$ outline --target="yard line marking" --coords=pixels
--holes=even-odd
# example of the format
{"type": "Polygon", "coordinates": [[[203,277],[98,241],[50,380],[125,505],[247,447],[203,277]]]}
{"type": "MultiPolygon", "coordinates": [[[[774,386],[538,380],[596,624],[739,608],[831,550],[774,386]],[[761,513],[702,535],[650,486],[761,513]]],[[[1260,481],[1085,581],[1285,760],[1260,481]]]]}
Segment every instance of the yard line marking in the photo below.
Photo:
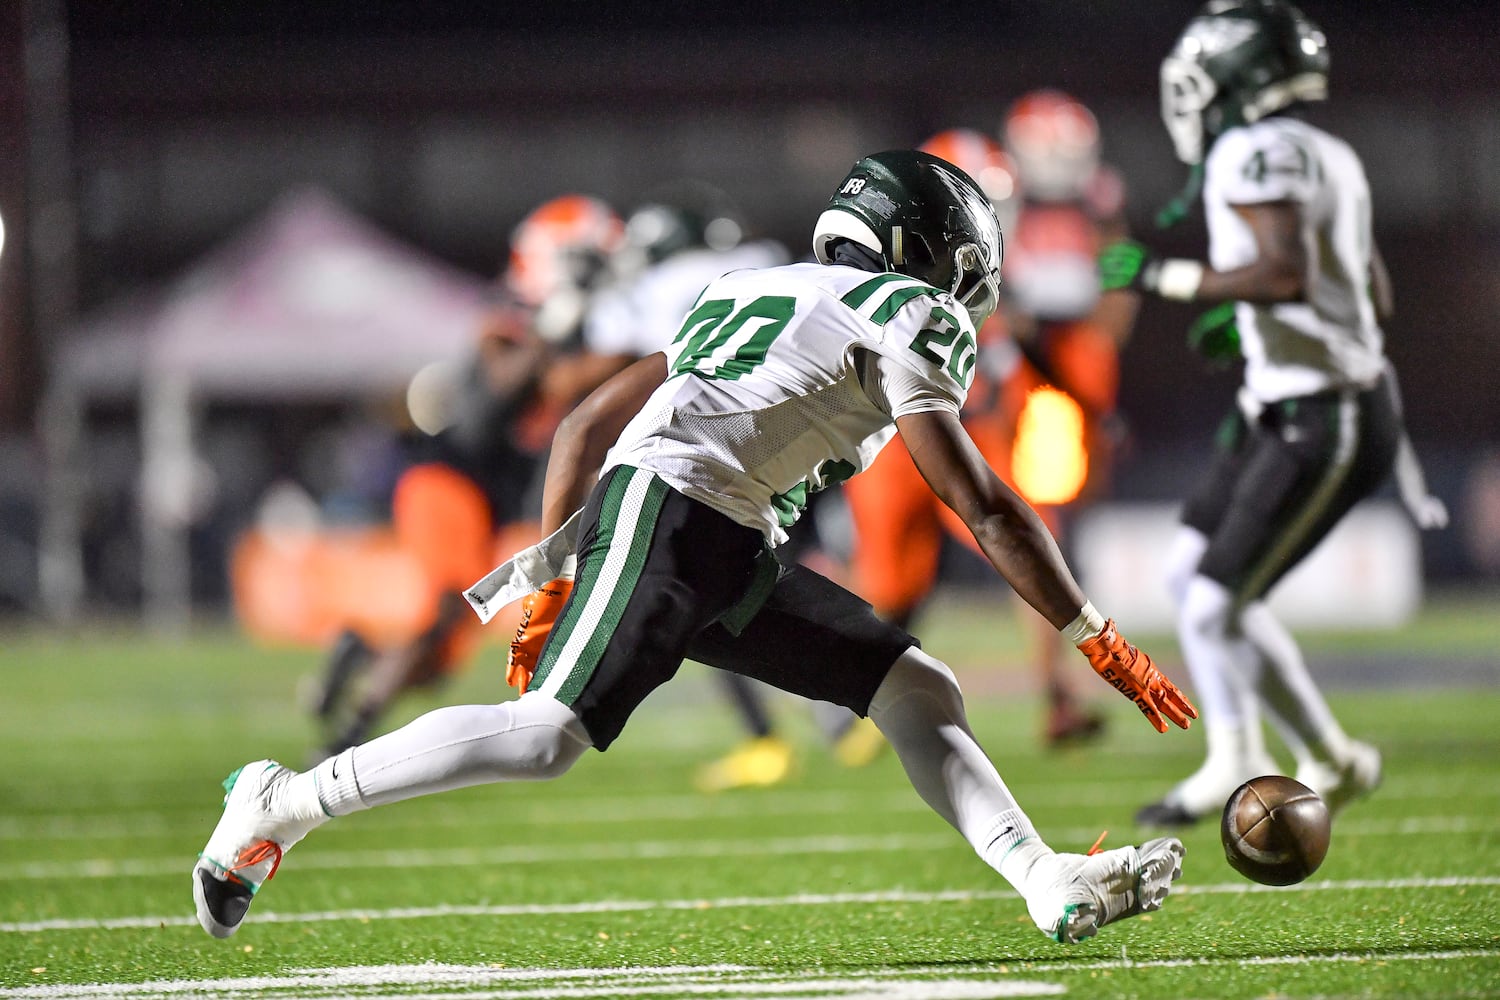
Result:
{"type": "MultiPolygon", "coordinates": [[[[826,894],[796,894],[787,896],[670,900],[614,900],[551,904],[453,905],[302,912],[257,910],[255,923],[300,923],[442,918],[447,917],[510,917],[658,911],[699,911],[712,909],[881,904],[885,903],[930,904],[989,901],[1018,897],[1012,889],[954,890],[932,892],[886,891],[826,894]]],[[[1224,895],[1345,891],[1396,891],[1500,886],[1500,876],[1453,876],[1449,877],[1305,882],[1293,886],[1275,887],[1246,882],[1175,886],[1172,895],[1224,895]]],[[[174,914],[169,916],[69,919],[0,923],[0,933],[36,933],[49,931],[138,929],[197,925],[196,918],[174,914]]]]}
{"type": "MultiPolygon", "coordinates": [[[[557,863],[577,864],[580,860],[645,860],[687,857],[709,858],[864,853],[937,850],[961,845],[951,832],[932,834],[844,835],[704,841],[677,840],[482,847],[334,850],[316,848],[298,854],[296,866],[301,872],[389,866],[408,868],[479,867],[557,863]]],[[[34,861],[0,864],[0,882],[84,878],[152,877],[180,872],[182,857],[128,858],[101,857],[54,861],[34,861]]],[[[1471,817],[1420,817],[1393,822],[1341,823],[1339,833],[1344,836],[1406,836],[1500,831],[1500,820],[1471,817]]],[[[1051,836],[1053,843],[1087,842],[1097,834],[1097,827],[1056,830],[1051,836]]]]}
{"type": "Polygon", "coordinates": [[[787,1000],[997,1000],[1014,997],[1056,996],[1067,991],[1059,984],[1017,979],[915,979],[903,971],[881,970],[843,975],[771,972],[733,967],[727,972],[711,967],[686,967],[677,976],[662,974],[671,970],[591,969],[559,970],[499,970],[484,966],[465,967],[389,966],[302,970],[283,977],[263,976],[200,980],[176,980],[136,983],[42,986],[0,990],[0,998],[42,1000],[134,998],[144,1000],[190,994],[214,994],[284,996],[286,990],[303,990],[291,996],[339,996],[423,998],[427,1000],[542,998],[611,998],[623,996],[680,994],[701,997],[732,993],[737,996],[775,996],[787,1000]],[[472,988],[502,984],[511,988],[478,991],[472,988]],[[409,987],[393,992],[375,992],[382,987],[409,987]],[[431,992],[432,987],[450,987],[448,992],[431,992]]]}
{"type": "MultiPolygon", "coordinates": [[[[841,835],[714,841],[676,840],[443,849],[387,849],[310,853],[298,856],[298,869],[308,871],[370,868],[487,867],[563,862],[574,866],[581,860],[673,860],[685,857],[711,858],[801,854],[839,854],[863,852],[924,851],[962,843],[952,833],[923,835],[841,835]]],[[[182,858],[125,859],[97,858],[68,862],[29,862],[0,866],[0,880],[153,876],[184,871],[182,858]]]]}
{"type": "Polygon", "coordinates": [[[1457,949],[1440,951],[1377,951],[1213,958],[993,963],[976,963],[852,970],[834,976],[823,970],[774,970],[733,965],[540,969],[428,964],[337,967],[289,970],[286,974],[203,979],[151,980],[131,983],[49,984],[0,989],[3,1000],[150,1000],[187,995],[286,996],[391,998],[517,1000],[524,998],[598,998],[645,994],[773,996],[788,1000],[821,997],[830,1000],[994,1000],[1005,997],[1058,995],[1067,991],[1063,985],[1013,977],[1015,971],[1024,974],[1202,968],[1455,961],[1500,958],[1500,949],[1457,949]],[[947,978],[922,979],[925,974],[947,978]]]}
{"type": "MultiPolygon", "coordinates": [[[[584,798],[564,795],[542,801],[506,802],[508,819],[518,824],[591,825],[648,821],[708,821],[725,818],[846,814],[856,809],[905,814],[926,812],[927,806],[906,786],[891,792],[873,792],[783,789],[729,797],[707,797],[696,793],[584,798]]],[[[0,840],[111,839],[169,834],[204,814],[215,803],[206,797],[204,809],[192,803],[173,810],[126,810],[90,813],[48,813],[0,817],[0,840]]],[[[1117,783],[1041,784],[1010,782],[1013,791],[1032,809],[1136,805],[1140,795],[1117,783]]],[[[1478,782],[1449,786],[1414,776],[1406,779],[1385,779],[1378,794],[1384,802],[1500,799],[1500,783],[1478,782]]],[[[419,812],[382,813],[365,821],[382,829],[428,828],[433,822],[462,823],[488,817],[495,806],[491,800],[475,798],[471,807],[434,803],[419,812]]]]}

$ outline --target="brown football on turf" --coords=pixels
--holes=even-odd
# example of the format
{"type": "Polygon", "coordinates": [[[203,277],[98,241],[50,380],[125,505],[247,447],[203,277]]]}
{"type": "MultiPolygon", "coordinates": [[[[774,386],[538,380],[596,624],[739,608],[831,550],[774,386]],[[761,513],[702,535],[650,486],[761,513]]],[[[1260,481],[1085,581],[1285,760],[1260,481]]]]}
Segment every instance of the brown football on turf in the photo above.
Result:
{"type": "Polygon", "coordinates": [[[1243,783],[1227,800],[1221,823],[1221,838],[1229,865],[1248,879],[1266,885],[1290,885],[1302,881],[1316,871],[1326,856],[1331,836],[1330,814],[1323,800],[1308,787],[1288,777],[1268,774],[1243,783]]]}

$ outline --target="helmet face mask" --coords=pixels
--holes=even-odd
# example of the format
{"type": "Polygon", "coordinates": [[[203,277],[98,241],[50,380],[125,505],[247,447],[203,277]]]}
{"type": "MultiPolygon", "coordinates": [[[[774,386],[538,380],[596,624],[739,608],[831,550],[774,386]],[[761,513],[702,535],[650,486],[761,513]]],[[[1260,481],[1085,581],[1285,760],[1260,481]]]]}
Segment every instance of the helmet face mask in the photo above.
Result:
{"type": "Polygon", "coordinates": [[[1176,155],[1184,163],[1193,164],[1201,161],[1205,152],[1205,131],[1204,114],[1211,108],[1219,87],[1199,64],[1187,59],[1168,57],[1161,65],[1161,111],[1163,120],[1171,137],[1176,155]]]}
{"type": "Polygon", "coordinates": [[[833,261],[833,248],[840,239],[851,241],[877,254],[882,266],[954,294],[978,327],[998,304],[999,271],[1002,253],[1000,228],[993,206],[975,181],[952,164],[930,154],[915,150],[897,150],[871,155],[855,164],[833,195],[815,227],[813,243],[816,258],[825,265],[833,261]]]}
{"type": "Polygon", "coordinates": [[[1327,95],[1328,56],[1325,35],[1299,9],[1284,0],[1210,0],[1186,27],[1161,67],[1162,115],[1179,159],[1191,165],[1200,162],[1214,139],[1232,126],[1252,123],[1296,103],[1324,100],[1327,95]]]}

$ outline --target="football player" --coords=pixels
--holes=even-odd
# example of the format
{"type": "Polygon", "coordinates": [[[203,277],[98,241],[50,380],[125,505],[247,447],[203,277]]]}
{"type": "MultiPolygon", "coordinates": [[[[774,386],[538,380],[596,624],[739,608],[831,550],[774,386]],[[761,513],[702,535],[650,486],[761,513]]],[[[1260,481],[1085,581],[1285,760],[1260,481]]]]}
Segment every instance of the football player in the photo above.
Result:
{"type": "Polygon", "coordinates": [[[860,159],[840,183],[814,228],[815,262],[730,273],[708,285],[667,346],[612,378],[563,421],[548,461],[542,543],[519,556],[509,569],[525,580],[559,574],[525,599],[527,624],[512,643],[509,667],[530,676],[522,697],[505,703],[442,708],[300,774],[267,759],[244,765],[229,781],[223,814],[193,869],[193,891],[200,925],[217,938],[236,932],[258,890],[302,836],[334,816],[487,781],[555,779],[591,748],[607,750],[641,701],[676,673],[684,657],[760,679],[801,696],[835,703],[873,719],[895,750],[917,792],[1021,895],[1036,926],[1056,942],[1078,942],[1109,923],[1159,908],[1180,872],[1183,846],[1171,836],[1091,854],[1055,853],[1041,838],[974,738],[953,673],[855,595],[805,567],[785,567],[774,554],[813,490],[850,478],[897,433],[937,494],[964,518],[995,568],[1161,731],[1189,725],[1196,712],[1182,693],[1085,598],[1040,518],[986,466],[958,419],[974,371],[975,330],[997,306],[1000,260],[999,226],[988,200],[968,175],[931,155],[899,149],[860,159]]]}
{"type": "Polygon", "coordinates": [[[1176,153],[1199,181],[1209,234],[1208,261],[1157,257],[1139,243],[1120,242],[1100,254],[1105,289],[1132,289],[1180,302],[1220,303],[1189,330],[1193,346],[1220,361],[1243,352],[1244,375],[1235,408],[1218,433],[1216,457],[1188,501],[1169,561],[1180,643],[1204,709],[1208,753],[1201,767],[1136,816],[1143,825],[1178,826],[1219,814],[1233,789],[1251,777],[1280,771],[1264,745],[1260,712],[1269,714],[1296,760],[1295,776],[1337,811],[1379,785],[1382,762],[1377,748],[1347,736],[1312,680],[1295,641],[1266,606],[1272,587],[1321,541],[1350,508],[1378,488],[1392,471],[1404,433],[1379,321],[1390,309],[1389,281],[1372,238],[1370,192],[1360,159],[1347,143],[1303,119],[1302,110],[1327,96],[1328,52],[1323,32],[1296,7],[1282,0],[1212,0],[1192,18],[1161,66],[1162,113],[1176,153]]]}
{"type": "Polygon", "coordinates": [[[447,680],[464,664],[477,639],[476,622],[461,595],[464,588],[500,559],[535,541],[540,472],[559,419],[594,385],[579,386],[590,367],[574,346],[589,296],[598,289],[610,257],[623,246],[624,223],[610,206],[593,196],[570,194],[548,200],[529,213],[513,232],[507,264],[478,332],[475,350],[458,385],[446,389],[446,426],[417,441],[415,462],[399,476],[392,497],[392,522],[397,539],[420,567],[429,605],[426,624],[411,639],[380,648],[351,628],[336,639],[315,692],[312,714],[328,732],[316,760],[365,740],[400,695],[447,680]]]}

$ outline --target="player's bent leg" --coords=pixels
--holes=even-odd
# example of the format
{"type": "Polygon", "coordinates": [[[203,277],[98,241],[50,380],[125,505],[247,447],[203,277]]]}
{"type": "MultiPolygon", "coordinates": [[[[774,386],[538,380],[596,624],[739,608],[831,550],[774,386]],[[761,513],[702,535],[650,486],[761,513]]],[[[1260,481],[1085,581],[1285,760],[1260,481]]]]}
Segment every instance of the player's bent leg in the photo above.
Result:
{"type": "Polygon", "coordinates": [[[275,874],[286,852],[328,818],[425,794],[495,781],[552,779],[567,771],[592,743],[573,710],[545,695],[533,692],[516,701],[495,705],[457,706],[428,713],[399,730],[326,759],[308,772],[299,773],[268,759],[245,765],[225,780],[224,812],[193,869],[193,892],[200,925],[214,937],[226,938],[237,930],[259,888],[275,874]]]}
{"type": "Polygon", "coordinates": [[[547,695],[533,690],[515,701],[492,705],[452,706],[425,714],[403,728],[352,749],[315,769],[321,798],[333,815],[454,789],[497,781],[546,780],[563,775],[593,743],[573,710],[547,695]],[[349,769],[333,776],[333,763],[347,757],[349,769]]]}
{"type": "Polygon", "coordinates": [[[1168,791],[1164,797],[1139,809],[1135,820],[1142,825],[1165,827],[1185,826],[1219,813],[1230,794],[1246,779],[1264,774],[1279,773],[1279,767],[1266,751],[1258,709],[1244,676],[1250,665],[1241,662],[1247,651],[1231,632],[1235,627],[1233,597],[1223,585],[1202,575],[1194,577],[1186,588],[1179,618],[1179,638],[1194,682],[1208,745],[1205,760],[1198,770],[1168,791]]]}
{"type": "Polygon", "coordinates": [[[898,658],[870,703],[870,715],[891,742],[919,795],[964,836],[979,855],[1018,890],[1039,930],[1055,941],[1069,944],[1091,936],[1108,923],[1159,908],[1181,870],[1182,844],[1172,837],[1092,855],[1054,853],[1041,839],[970,731],[958,685],[948,667],[914,647],[898,658]]]}
{"type": "Polygon", "coordinates": [[[1255,652],[1256,668],[1251,679],[1255,689],[1274,717],[1297,761],[1296,778],[1321,796],[1333,814],[1376,788],[1382,780],[1382,756],[1374,746],[1347,737],[1309,674],[1297,643],[1262,600],[1247,605],[1241,617],[1244,640],[1255,652]]]}
{"type": "Polygon", "coordinates": [[[1197,573],[1202,558],[1208,547],[1208,538],[1198,529],[1184,525],[1178,528],[1169,546],[1166,558],[1165,585],[1175,605],[1180,609],[1185,601],[1188,584],[1197,573]]]}
{"type": "Polygon", "coordinates": [[[987,846],[993,818],[1016,808],[1015,800],[972,734],[967,721],[962,696],[951,669],[915,646],[897,658],[871,700],[868,715],[893,747],[916,791],[930,807],[957,829],[981,854],[987,846]]]}

